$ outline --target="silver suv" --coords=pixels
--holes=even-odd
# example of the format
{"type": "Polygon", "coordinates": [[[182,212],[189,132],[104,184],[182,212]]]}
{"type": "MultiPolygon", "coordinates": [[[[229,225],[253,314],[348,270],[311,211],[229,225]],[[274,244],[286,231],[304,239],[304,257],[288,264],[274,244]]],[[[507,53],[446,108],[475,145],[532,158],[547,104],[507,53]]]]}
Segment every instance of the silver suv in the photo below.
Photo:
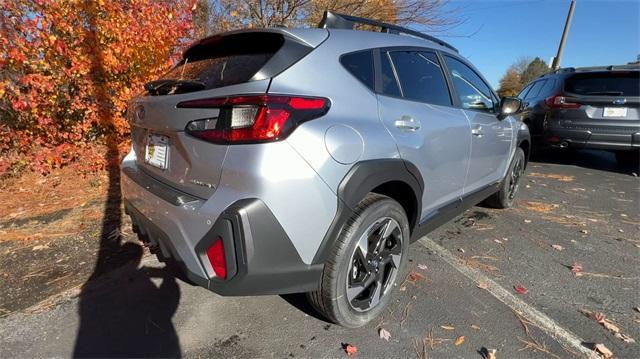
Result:
{"type": "Polygon", "coordinates": [[[122,189],[127,213],[131,216],[135,231],[156,250],[161,260],[179,265],[190,281],[222,295],[307,293],[311,304],[329,320],[347,327],[363,326],[383,311],[397,282],[405,275],[409,244],[474,204],[484,201],[493,207],[511,207],[528,157],[530,142],[528,128],[511,116],[522,106],[519,99],[499,99],[477,70],[447,43],[411,30],[366,19],[327,12],[319,29],[270,28],[229,32],[202,39],[186,50],[180,63],[160,79],[146,84],[146,93],[132,100],[129,109],[133,147],[122,163],[122,189]],[[355,24],[382,28],[382,32],[352,30],[355,24]]]}

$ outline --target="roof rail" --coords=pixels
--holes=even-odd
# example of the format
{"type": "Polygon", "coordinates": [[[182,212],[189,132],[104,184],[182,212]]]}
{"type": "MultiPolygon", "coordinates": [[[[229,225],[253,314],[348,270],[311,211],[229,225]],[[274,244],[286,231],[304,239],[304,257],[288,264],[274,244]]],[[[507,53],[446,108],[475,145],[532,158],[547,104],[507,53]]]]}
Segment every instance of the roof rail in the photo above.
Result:
{"type": "Polygon", "coordinates": [[[336,13],[332,11],[325,11],[322,19],[318,26],[320,28],[347,29],[353,29],[356,24],[368,25],[381,28],[381,32],[396,34],[405,34],[428,40],[458,52],[456,48],[446,42],[429,35],[403,27],[373,20],[354,16],[336,13]]]}
{"type": "Polygon", "coordinates": [[[610,71],[617,70],[635,70],[640,69],[640,64],[635,64],[631,63],[633,64],[617,65],[594,66],[586,67],[576,67],[578,68],[573,67],[561,68],[542,75],[540,77],[545,76],[549,74],[570,73],[577,72],[600,71],[606,70],[610,71]]]}

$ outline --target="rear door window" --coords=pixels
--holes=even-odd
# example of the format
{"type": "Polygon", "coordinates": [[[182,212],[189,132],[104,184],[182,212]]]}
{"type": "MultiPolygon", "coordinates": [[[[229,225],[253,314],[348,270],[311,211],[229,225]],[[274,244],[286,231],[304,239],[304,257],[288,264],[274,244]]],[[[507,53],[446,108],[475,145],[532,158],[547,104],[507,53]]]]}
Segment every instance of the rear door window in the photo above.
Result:
{"type": "Polygon", "coordinates": [[[212,89],[247,82],[260,70],[283,45],[284,39],[282,35],[273,33],[246,33],[206,39],[187,50],[182,59],[176,66],[155,81],[157,90],[155,94],[162,95],[212,89]],[[164,83],[170,84],[165,86],[159,86],[164,83]]]}
{"type": "Polygon", "coordinates": [[[354,76],[371,89],[374,90],[374,69],[372,52],[368,50],[344,55],[340,59],[341,64],[354,76]]]}
{"type": "Polygon", "coordinates": [[[553,94],[556,83],[556,80],[551,78],[547,80],[546,84],[542,87],[541,92],[540,92],[542,96],[549,96],[553,94]]]}
{"type": "Polygon", "coordinates": [[[565,83],[565,91],[579,95],[594,96],[631,96],[635,97],[640,95],[640,71],[628,71],[624,72],[600,72],[575,74],[568,78],[565,83]]]}
{"type": "Polygon", "coordinates": [[[494,97],[490,87],[481,78],[477,73],[464,63],[456,59],[449,56],[445,56],[445,60],[455,88],[463,108],[468,109],[487,112],[495,112],[495,108],[494,97]]]}
{"type": "Polygon", "coordinates": [[[538,81],[534,83],[529,92],[524,99],[528,100],[537,98],[542,88],[545,84],[547,80],[541,80],[543,81],[538,81]]]}
{"type": "Polygon", "coordinates": [[[423,102],[438,105],[451,106],[451,100],[442,68],[435,53],[429,52],[403,51],[394,51],[389,54],[398,77],[404,98],[411,100],[423,102]]]}

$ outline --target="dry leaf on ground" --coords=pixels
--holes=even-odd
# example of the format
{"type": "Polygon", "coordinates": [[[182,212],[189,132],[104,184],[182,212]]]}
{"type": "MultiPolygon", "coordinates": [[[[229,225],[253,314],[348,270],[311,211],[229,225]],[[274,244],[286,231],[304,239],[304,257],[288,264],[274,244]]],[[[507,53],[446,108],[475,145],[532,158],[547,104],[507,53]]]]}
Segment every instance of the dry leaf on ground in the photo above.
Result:
{"type": "Polygon", "coordinates": [[[593,349],[594,350],[603,357],[603,358],[608,359],[613,357],[613,352],[607,348],[604,344],[594,344],[593,349]]]}
{"type": "Polygon", "coordinates": [[[528,289],[525,287],[521,285],[516,285],[515,284],[514,289],[518,294],[522,294],[523,295],[528,293],[528,289]]]}
{"type": "Polygon", "coordinates": [[[455,330],[455,327],[454,326],[446,325],[441,325],[440,327],[445,330],[455,330]]]}
{"type": "Polygon", "coordinates": [[[357,354],[358,350],[356,346],[349,344],[344,344],[343,346],[344,350],[348,356],[354,356],[357,354]]]}
{"type": "Polygon", "coordinates": [[[422,270],[427,270],[428,268],[426,265],[422,264],[418,264],[418,268],[422,270]]]}
{"type": "Polygon", "coordinates": [[[581,273],[583,270],[583,268],[581,264],[576,262],[577,263],[572,264],[570,268],[573,273],[577,276],[583,275],[581,273]]]}
{"type": "Polygon", "coordinates": [[[486,289],[488,288],[488,284],[485,282],[479,282],[477,286],[478,288],[482,289],[486,289]]]}
{"type": "Polygon", "coordinates": [[[496,354],[496,349],[490,349],[483,347],[480,352],[484,359],[497,359],[496,354]]]}
{"type": "Polygon", "coordinates": [[[553,247],[552,248],[556,250],[560,251],[564,250],[564,247],[560,245],[555,244],[551,246],[553,247]]]}
{"type": "Polygon", "coordinates": [[[614,336],[620,339],[626,343],[635,343],[635,339],[634,339],[628,335],[621,333],[617,332],[614,336]]]}
{"type": "Polygon", "coordinates": [[[471,327],[473,329],[478,330],[482,329],[480,327],[474,324],[472,324],[471,327]]]}
{"type": "Polygon", "coordinates": [[[457,346],[458,346],[464,343],[465,339],[465,337],[464,336],[460,336],[455,340],[454,345],[457,346]]]}
{"type": "Polygon", "coordinates": [[[426,277],[423,275],[417,272],[415,272],[413,271],[409,273],[407,277],[407,281],[412,282],[410,283],[415,283],[419,280],[424,280],[426,277]]]}
{"type": "Polygon", "coordinates": [[[379,331],[379,337],[384,340],[389,341],[391,335],[386,329],[382,328],[380,328],[379,331]]]}

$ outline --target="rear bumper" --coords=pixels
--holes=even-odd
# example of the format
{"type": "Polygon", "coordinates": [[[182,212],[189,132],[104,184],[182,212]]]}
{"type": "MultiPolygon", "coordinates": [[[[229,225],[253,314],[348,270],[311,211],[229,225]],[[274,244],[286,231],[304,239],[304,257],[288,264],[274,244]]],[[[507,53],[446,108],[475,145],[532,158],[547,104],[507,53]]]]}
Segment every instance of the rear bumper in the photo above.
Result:
{"type": "Polygon", "coordinates": [[[545,132],[544,139],[545,143],[553,147],[561,147],[584,148],[611,150],[630,150],[640,148],[640,126],[620,128],[613,127],[607,128],[603,127],[581,128],[579,126],[567,127],[559,125],[553,125],[548,127],[545,132]]]}
{"type": "Polygon", "coordinates": [[[160,248],[159,257],[175,261],[187,278],[198,285],[222,295],[247,295],[280,294],[312,291],[318,289],[323,264],[305,264],[280,224],[264,202],[258,199],[244,199],[236,201],[214,216],[210,213],[202,213],[204,201],[182,194],[167,195],[165,190],[154,194],[153,185],[155,180],[132,167],[124,167],[121,177],[125,208],[141,238],[160,248]],[[206,256],[207,249],[218,237],[223,239],[228,274],[226,280],[216,277],[206,256]],[[158,193],[164,193],[166,198],[159,197],[158,193]],[[216,218],[213,224],[207,218],[216,218]]]}

